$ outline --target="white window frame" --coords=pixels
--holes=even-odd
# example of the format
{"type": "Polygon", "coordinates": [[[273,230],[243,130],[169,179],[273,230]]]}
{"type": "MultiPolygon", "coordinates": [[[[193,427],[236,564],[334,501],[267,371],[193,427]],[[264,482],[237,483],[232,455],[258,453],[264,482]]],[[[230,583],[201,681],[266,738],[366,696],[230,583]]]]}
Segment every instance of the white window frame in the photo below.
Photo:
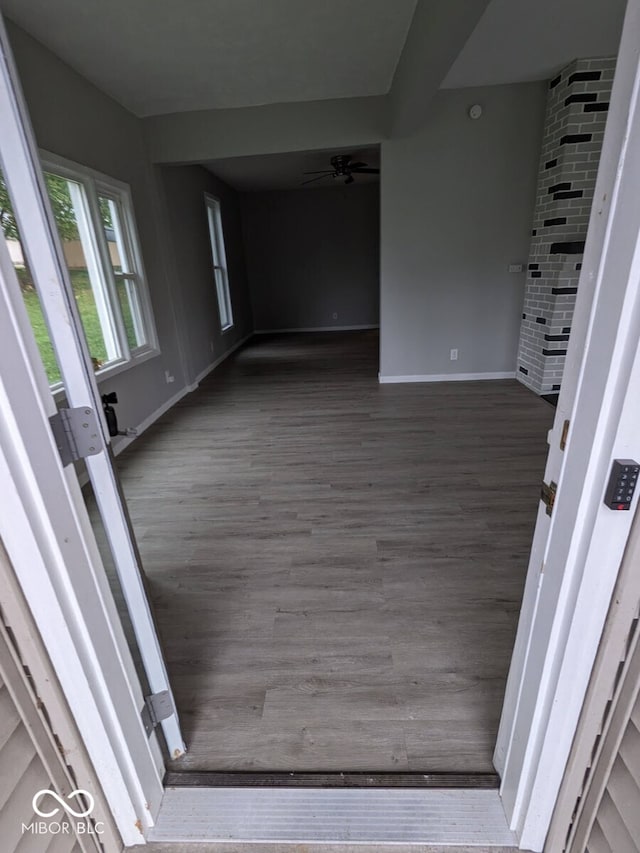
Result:
{"type": "Polygon", "coordinates": [[[219,199],[205,192],[205,199],[216,290],[221,331],[226,332],[232,329],[234,325],[224,238],[222,219],[221,203],[219,199]]]}
{"type": "MultiPolygon", "coordinates": [[[[42,170],[82,185],[86,203],[82,205],[83,216],[77,217],[79,234],[90,248],[87,258],[88,267],[93,265],[91,280],[98,285],[94,293],[107,349],[116,347],[120,355],[95,372],[98,383],[160,354],[159,345],[135,219],[132,195],[129,185],[110,176],[47,151],[39,150],[42,170]],[[122,239],[134,269],[125,277],[136,279],[140,312],[146,343],[134,348],[129,346],[116,287],[117,276],[113,270],[99,209],[98,196],[107,197],[117,202],[124,225],[122,239]]],[[[51,387],[56,392],[62,392],[62,383],[54,383],[51,387]]]]}

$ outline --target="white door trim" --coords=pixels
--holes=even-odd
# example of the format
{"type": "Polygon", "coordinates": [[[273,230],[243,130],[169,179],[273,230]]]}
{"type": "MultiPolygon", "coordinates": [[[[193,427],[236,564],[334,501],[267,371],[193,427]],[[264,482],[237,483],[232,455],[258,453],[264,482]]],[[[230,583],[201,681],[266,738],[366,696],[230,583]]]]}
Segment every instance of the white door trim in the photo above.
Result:
{"type": "Polygon", "coordinates": [[[66,398],[71,407],[90,407],[99,416],[100,427],[97,444],[102,452],[87,457],[85,461],[127,605],[151,692],[168,694],[173,711],[161,724],[169,753],[174,757],[181,755],[185,749],[168,675],[143,581],[135,542],[110,456],[108,431],[103,417],[100,394],[85,341],[74,295],[47,195],[37,148],[20,88],[7,34],[0,15],[0,117],[2,128],[0,139],[0,158],[31,269],[37,283],[38,293],[63,378],[66,398]]]}
{"type": "MultiPolygon", "coordinates": [[[[576,316],[568,353],[568,370],[578,371],[574,400],[560,397],[559,409],[551,435],[550,463],[559,452],[559,438],[567,408],[571,409],[568,443],[561,462],[557,496],[547,538],[535,539],[496,751],[496,765],[504,778],[501,789],[507,814],[523,849],[542,850],[568,757],[631,524],[632,512],[613,512],[603,505],[603,495],[613,458],[640,458],[640,352],[640,208],[636,199],[640,178],[640,0],[630,0],[626,17],[578,293],[576,316]]],[[[571,396],[571,373],[565,379],[571,396]]]]}
{"type": "MultiPolygon", "coordinates": [[[[56,410],[4,238],[0,240],[0,496],[0,535],[49,656],[125,844],[143,843],[143,832],[152,826],[161,802],[164,765],[155,735],[148,739],[141,717],[144,700],[109,587],[73,467],[63,468],[48,420],[56,410]]],[[[14,79],[6,34],[0,18],[0,160],[10,185],[19,184],[23,202],[19,210],[23,236],[38,283],[45,281],[49,299],[62,319],[69,315],[56,264],[59,258],[47,227],[42,181],[38,179],[37,158],[27,140],[19,137],[22,128],[11,85],[14,79]],[[11,169],[7,169],[6,153],[10,153],[11,169]]],[[[76,400],[81,381],[82,360],[69,358],[76,400]]],[[[92,400],[85,397],[84,406],[92,406],[92,400]]]]}
{"type": "Polygon", "coordinates": [[[22,334],[29,321],[23,304],[13,304],[20,291],[4,240],[0,240],[0,477],[1,489],[0,535],[114,815],[119,830],[126,843],[141,842],[141,828],[151,826],[163,792],[157,757],[148,741],[139,715],[143,701],[138,683],[132,680],[134,671],[110,593],[98,579],[105,574],[89,526],[78,516],[82,501],[74,470],[63,469],[51,432],[42,393],[47,380],[38,354],[33,352],[33,336],[22,334]]]}

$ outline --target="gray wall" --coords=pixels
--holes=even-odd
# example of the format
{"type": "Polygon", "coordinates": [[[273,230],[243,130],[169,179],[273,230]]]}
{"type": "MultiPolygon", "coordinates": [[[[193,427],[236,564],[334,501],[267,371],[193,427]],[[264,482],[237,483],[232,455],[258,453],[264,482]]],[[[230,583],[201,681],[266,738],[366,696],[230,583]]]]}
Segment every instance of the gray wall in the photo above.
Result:
{"type": "Polygon", "coordinates": [[[537,83],[470,89],[440,91],[433,100],[427,125],[411,136],[382,143],[381,288],[381,376],[416,376],[465,373],[514,372],[526,274],[508,273],[508,264],[527,261],[542,129],[546,84],[537,83]],[[483,106],[483,116],[475,122],[468,117],[468,107],[476,102],[483,106]],[[459,348],[459,361],[450,361],[450,348],[459,348]]]}
{"type": "MultiPolygon", "coordinates": [[[[381,290],[381,375],[390,376],[514,371],[525,276],[506,272],[509,262],[526,262],[546,87],[541,83],[439,92],[433,100],[427,125],[411,136],[382,143],[381,290]],[[485,115],[475,123],[466,116],[470,103],[482,103],[485,115]],[[451,347],[459,348],[459,361],[448,360],[451,347]]],[[[205,222],[198,214],[204,189],[216,189],[207,174],[198,169],[151,167],[145,150],[142,123],[20,30],[10,25],[10,34],[39,146],[130,183],[162,354],[102,384],[105,389],[119,392],[121,424],[136,426],[190,383],[225,347],[211,324],[213,287],[209,274],[205,222]],[[176,377],[173,384],[165,383],[165,369],[176,377]]],[[[370,225],[350,206],[366,196],[366,188],[256,195],[247,205],[247,252],[256,328],[371,324],[377,322],[374,249],[374,204],[362,202],[362,214],[371,216],[370,225]],[[298,285],[302,274],[308,289],[304,300],[298,285]],[[256,231],[259,221],[265,227],[261,237],[256,231]]],[[[226,197],[225,231],[233,272],[235,335],[250,331],[251,323],[244,287],[236,203],[231,190],[215,185],[226,197]]]]}
{"type": "Polygon", "coordinates": [[[227,157],[320,149],[334,149],[362,147],[377,143],[387,135],[387,100],[385,96],[363,97],[274,104],[250,107],[183,112],[149,117],[143,120],[148,147],[154,162],[183,163],[206,161],[227,157]]]}
{"type": "Polygon", "coordinates": [[[379,185],[370,184],[337,188],[247,193],[242,194],[244,233],[255,329],[266,330],[376,325],[379,321],[379,185]]]}
{"type": "MultiPolygon", "coordinates": [[[[194,255],[203,259],[202,230],[206,225],[202,195],[205,189],[221,188],[210,180],[203,170],[183,174],[184,181],[177,177],[165,187],[159,168],[151,166],[143,141],[142,122],[97,89],[22,30],[7,22],[15,58],[38,144],[43,149],[103,172],[130,185],[145,268],[152,301],[161,354],[114,377],[101,381],[101,391],[117,391],[119,398],[118,415],[121,426],[137,426],[193,381],[195,374],[221,353],[221,342],[214,336],[214,353],[208,337],[203,354],[201,329],[193,336],[187,324],[201,313],[210,313],[213,286],[210,270],[204,286],[204,263],[187,263],[189,232],[180,222],[193,222],[197,194],[201,201],[201,227],[194,239],[194,255]],[[171,227],[181,230],[181,262],[174,257],[171,227]],[[165,381],[165,370],[175,377],[170,385],[165,381]]],[[[235,298],[237,329],[250,331],[250,315],[245,314],[249,298],[235,298]]],[[[239,242],[229,250],[237,267],[241,251],[239,242]]],[[[233,212],[231,233],[240,235],[233,212]]],[[[232,199],[231,191],[224,190],[225,199],[232,199]]],[[[237,277],[242,282],[242,270],[237,277]]]]}
{"type": "Polygon", "coordinates": [[[197,166],[165,166],[158,168],[164,191],[173,258],[172,280],[179,295],[179,325],[188,332],[185,351],[189,381],[194,382],[207,367],[237,342],[251,333],[253,328],[243,246],[239,199],[239,194],[204,168],[197,166]],[[220,200],[234,326],[225,332],[221,332],[212,264],[212,258],[205,204],[205,191],[220,200]]]}

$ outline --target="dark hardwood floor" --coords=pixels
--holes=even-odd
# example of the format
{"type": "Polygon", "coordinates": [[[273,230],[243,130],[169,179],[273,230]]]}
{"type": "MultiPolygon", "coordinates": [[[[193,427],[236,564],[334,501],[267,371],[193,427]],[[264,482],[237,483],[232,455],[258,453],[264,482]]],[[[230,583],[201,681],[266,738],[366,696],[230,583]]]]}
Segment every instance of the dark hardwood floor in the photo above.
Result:
{"type": "Polygon", "coordinates": [[[136,530],[189,750],[172,770],[464,771],[492,772],[491,759],[519,610],[553,410],[515,381],[390,385],[378,385],[376,332],[256,337],[136,441],[117,461],[136,530]]]}

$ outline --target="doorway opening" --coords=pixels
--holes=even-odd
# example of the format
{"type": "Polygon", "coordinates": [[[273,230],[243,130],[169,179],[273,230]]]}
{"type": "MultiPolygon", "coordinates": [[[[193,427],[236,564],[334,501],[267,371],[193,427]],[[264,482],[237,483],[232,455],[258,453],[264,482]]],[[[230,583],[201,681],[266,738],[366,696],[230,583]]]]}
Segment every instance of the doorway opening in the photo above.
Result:
{"type": "MultiPolygon", "coordinates": [[[[363,447],[363,445],[366,449],[366,440],[365,442],[361,442],[360,446],[363,447]]],[[[239,355],[237,360],[236,358],[236,362],[240,362],[240,357],[239,355]]],[[[250,470],[250,473],[253,474],[254,472],[250,470]]],[[[231,369],[231,365],[229,365],[230,370],[231,369]]],[[[466,468],[466,461],[464,467],[466,468]]],[[[258,471],[259,469],[259,462],[258,464],[258,471]]],[[[448,483],[450,481],[447,481],[447,485],[448,483]]],[[[468,414],[466,411],[465,414],[468,414]]],[[[223,389],[226,390],[228,389],[223,389]]],[[[402,436],[405,437],[407,436],[402,436]]],[[[251,465],[250,468],[251,470],[251,465]]],[[[406,738],[405,741],[406,743],[406,738]]],[[[279,426],[281,426],[280,424],[279,426]]],[[[412,459],[411,461],[413,461],[412,459]]],[[[85,365],[86,367],[86,364],[85,365]]],[[[369,437],[370,439],[370,436],[369,437]]],[[[466,471],[465,472],[466,474],[466,471]]],[[[259,498],[258,499],[259,501],[259,498]]],[[[377,546],[377,543],[376,544],[377,546]]],[[[545,591],[546,593],[546,590],[545,591]]]]}
{"type": "MultiPolygon", "coordinates": [[[[289,280],[301,282],[300,311],[309,297],[299,264],[338,251],[332,262],[347,268],[366,240],[377,258],[377,183],[361,187],[242,192],[243,234],[253,260],[271,282],[254,293],[254,309],[267,325],[118,457],[116,462],[141,555],[149,594],[189,752],[167,763],[175,782],[189,773],[430,774],[453,774],[459,784],[497,784],[492,757],[519,610],[551,417],[548,408],[513,381],[383,385],[378,384],[379,338],[377,328],[289,328],[276,309],[290,304],[275,284],[285,251],[291,257],[291,228],[298,223],[298,255],[290,258],[289,280]],[[347,238],[335,212],[344,207],[351,229],[347,238]],[[353,205],[367,212],[360,236],[353,205]],[[301,209],[306,210],[308,234],[301,234],[301,209]],[[259,315],[269,301],[271,314],[259,315]]],[[[94,527],[143,688],[147,685],[140,652],[99,510],[88,485],[84,488],[94,527]]],[[[217,289],[218,310],[232,316],[230,295],[217,289]]],[[[211,237],[210,196],[203,196],[201,211],[211,237]]],[[[371,310],[370,294],[362,289],[358,310],[371,310]]],[[[222,206],[217,200],[218,227],[213,236],[222,237],[222,206]]],[[[170,168],[166,180],[177,182],[179,168],[170,168]]],[[[330,266],[315,284],[331,280],[330,266]]],[[[369,275],[378,265],[365,258],[369,275]]]]}
{"type": "Polygon", "coordinates": [[[116,460],[147,575],[189,752],[169,765],[172,771],[337,772],[494,774],[492,757],[517,622],[552,414],[550,408],[515,381],[381,386],[372,373],[378,356],[375,331],[256,336],[116,460]]]}

